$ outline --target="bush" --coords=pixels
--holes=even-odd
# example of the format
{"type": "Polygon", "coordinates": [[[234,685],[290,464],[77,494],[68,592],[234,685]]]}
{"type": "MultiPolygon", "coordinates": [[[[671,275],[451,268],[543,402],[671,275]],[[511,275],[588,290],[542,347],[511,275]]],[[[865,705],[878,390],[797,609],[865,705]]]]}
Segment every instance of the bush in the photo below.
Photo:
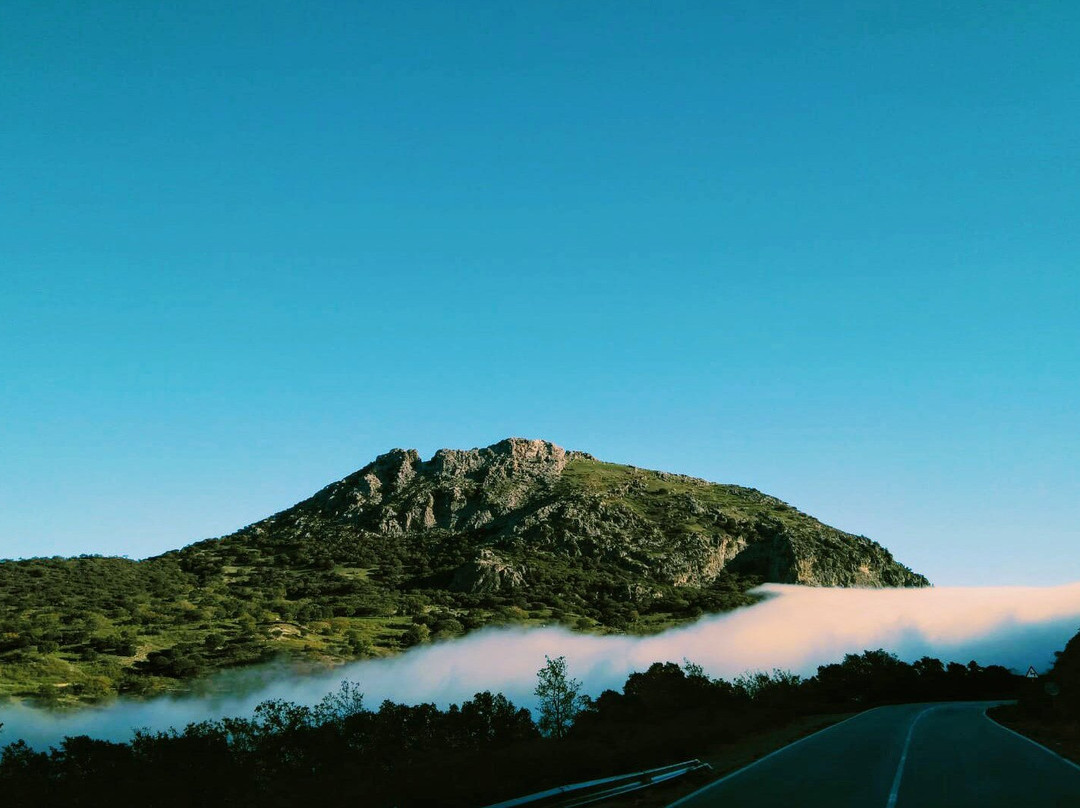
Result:
{"type": "Polygon", "coordinates": [[[402,648],[409,648],[423,643],[429,640],[431,631],[425,625],[417,624],[408,628],[399,639],[399,643],[402,648]]]}

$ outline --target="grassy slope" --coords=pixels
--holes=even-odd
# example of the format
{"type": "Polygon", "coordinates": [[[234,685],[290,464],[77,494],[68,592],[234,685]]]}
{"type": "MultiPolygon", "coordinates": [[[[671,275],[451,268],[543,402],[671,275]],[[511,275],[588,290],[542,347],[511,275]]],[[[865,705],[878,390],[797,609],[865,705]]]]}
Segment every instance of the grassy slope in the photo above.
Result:
{"type": "MultiPolygon", "coordinates": [[[[255,567],[227,567],[219,577],[203,585],[180,570],[175,560],[168,557],[139,562],[110,558],[86,557],[0,563],[0,698],[28,698],[50,705],[96,702],[122,692],[136,696],[188,689],[188,679],[211,671],[282,657],[323,665],[361,657],[377,657],[401,651],[403,634],[415,625],[412,614],[396,614],[318,618],[299,623],[274,610],[262,591],[253,601],[243,582],[255,567]],[[204,659],[197,670],[178,676],[137,671],[154,652],[179,648],[186,656],[199,655],[204,659]]],[[[473,611],[481,624],[548,624],[552,621],[550,610],[526,610],[515,607],[473,611]]],[[[366,571],[339,566],[325,573],[330,580],[363,577],[366,571]]],[[[445,611],[425,603],[419,610],[429,614],[445,611]]]]}
{"type": "MultiPolygon", "coordinates": [[[[686,476],[640,469],[635,467],[592,460],[577,459],[568,463],[561,478],[565,484],[601,495],[630,507],[642,517],[658,522],[669,515],[669,506],[672,500],[681,497],[692,497],[703,506],[720,508],[734,520],[746,521],[761,515],[770,515],[792,526],[810,518],[780,500],[753,489],[732,485],[717,484],[686,476]]],[[[704,531],[706,526],[690,518],[681,524],[685,529],[696,532],[704,531]]]]}

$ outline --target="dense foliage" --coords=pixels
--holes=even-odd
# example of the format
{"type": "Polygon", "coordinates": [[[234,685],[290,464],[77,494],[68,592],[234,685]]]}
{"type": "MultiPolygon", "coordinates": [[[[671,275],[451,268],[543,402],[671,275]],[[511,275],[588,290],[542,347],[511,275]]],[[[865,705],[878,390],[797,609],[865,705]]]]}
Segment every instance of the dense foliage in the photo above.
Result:
{"type": "MultiPolygon", "coordinates": [[[[851,655],[806,680],[784,672],[746,676],[731,682],[710,679],[696,666],[658,663],[629,677],[621,692],[608,691],[581,704],[568,729],[542,734],[527,711],[516,708],[502,696],[483,692],[461,705],[441,711],[432,705],[407,706],[384,702],[376,711],[366,709],[355,686],[347,685],[313,708],[277,701],[262,703],[253,717],[203,722],[167,733],[139,733],[127,745],[69,737],[59,747],[40,753],[17,741],[6,746],[0,756],[0,791],[7,804],[89,806],[121,803],[160,806],[430,805],[473,806],[573,781],[659,765],[703,754],[709,748],[811,713],[851,711],[881,703],[941,699],[1011,697],[1017,692],[1018,678],[999,667],[950,664],[927,658],[909,666],[883,651],[851,655]]],[[[541,672],[539,687],[552,682],[554,659],[541,672]]],[[[553,674],[573,691],[564,667],[553,674]]]]}
{"type": "Polygon", "coordinates": [[[1053,702],[1052,708],[1058,711],[1069,720],[1080,723],[1080,632],[1068,642],[1063,651],[1059,652],[1049,678],[1053,685],[1048,691],[1043,687],[1043,693],[1050,696],[1053,702]]]}
{"type": "Polygon", "coordinates": [[[1068,642],[1063,650],[1056,653],[1056,660],[1051,670],[1038,678],[1024,678],[1018,703],[1001,705],[991,708],[989,715],[1001,723],[1037,741],[1061,755],[1080,764],[1080,632],[1068,642]]]}
{"type": "MultiPolygon", "coordinates": [[[[339,554],[333,559],[318,544],[296,546],[286,554],[268,555],[232,541],[202,543],[144,562],[90,556],[0,562],[0,696],[30,698],[45,704],[106,699],[116,694],[147,695],[182,688],[187,681],[214,670],[262,661],[281,655],[325,662],[391,653],[429,640],[449,638],[489,624],[562,622],[584,630],[615,630],[640,613],[620,601],[602,572],[585,565],[577,570],[545,569],[532,592],[472,593],[432,588],[423,580],[432,556],[415,550],[392,557],[386,547],[374,563],[404,570],[393,585],[339,554]]],[[[753,602],[744,592],[756,581],[722,573],[706,587],[688,589],[652,601],[649,613],[670,622],[753,602]]]]}
{"type": "Polygon", "coordinates": [[[1017,709],[1004,711],[1002,715],[1038,720],[1045,723],[1061,725],[1060,729],[1067,729],[1080,741],[1080,632],[1070,639],[1063,650],[1055,653],[1055,662],[1051,670],[1042,677],[1027,680],[1017,709]]]}

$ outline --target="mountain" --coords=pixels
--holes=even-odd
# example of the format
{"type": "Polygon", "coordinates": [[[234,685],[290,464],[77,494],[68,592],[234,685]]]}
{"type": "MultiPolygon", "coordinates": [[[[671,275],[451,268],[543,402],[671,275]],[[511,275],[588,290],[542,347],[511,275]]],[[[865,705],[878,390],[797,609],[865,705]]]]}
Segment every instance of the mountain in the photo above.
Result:
{"type": "Polygon", "coordinates": [[[514,438],[479,450],[441,450],[425,462],[416,451],[395,449],[295,506],[236,532],[142,561],[95,557],[0,562],[0,694],[60,701],[98,699],[116,692],[151,693],[175,688],[207,671],[281,656],[322,662],[382,654],[494,623],[563,623],[580,630],[646,632],[755,601],[747,591],[763,580],[819,586],[926,586],[928,580],[895,561],[885,548],[864,537],[843,533],[757,490],[605,462],[543,441],[514,438]]]}
{"type": "Polygon", "coordinates": [[[361,563],[378,563],[378,543],[408,551],[411,544],[430,557],[424,582],[455,591],[529,593],[546,577],[540,571],[549,563],[595,561],[612,576],[626,579],[625,600],[636,601],[653,597],[665,586],[707,587],[722,570],[757,576],[768,581],[823,586],[923,586],[929,582],[898,563],[879,544],[829,527],[756,490],[602,462],[583,452],[567,451],[547,441],[509,439],[484,449],[441,450],[425,463],[415,450],[394,450],[294,507],[247,528],[211,547],[218,553],[231,546],[294,549],[319,540],[328,553],[361,563]]]}

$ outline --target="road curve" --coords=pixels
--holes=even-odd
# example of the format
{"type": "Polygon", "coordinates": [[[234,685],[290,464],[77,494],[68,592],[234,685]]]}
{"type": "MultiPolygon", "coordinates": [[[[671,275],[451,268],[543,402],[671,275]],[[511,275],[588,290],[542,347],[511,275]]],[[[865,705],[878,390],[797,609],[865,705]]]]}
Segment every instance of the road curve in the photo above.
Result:
{"type": "Polygon", "coordinates": [[[984,716],[989,703],[951,702],[880,707],[863,713],[784,748],[672,804],[671,808],[696,808],[744,806],[786,808],[824,806],[831,808],[964,808],[1077,808],[1080,804],[1080,768],[984,716]]]}

